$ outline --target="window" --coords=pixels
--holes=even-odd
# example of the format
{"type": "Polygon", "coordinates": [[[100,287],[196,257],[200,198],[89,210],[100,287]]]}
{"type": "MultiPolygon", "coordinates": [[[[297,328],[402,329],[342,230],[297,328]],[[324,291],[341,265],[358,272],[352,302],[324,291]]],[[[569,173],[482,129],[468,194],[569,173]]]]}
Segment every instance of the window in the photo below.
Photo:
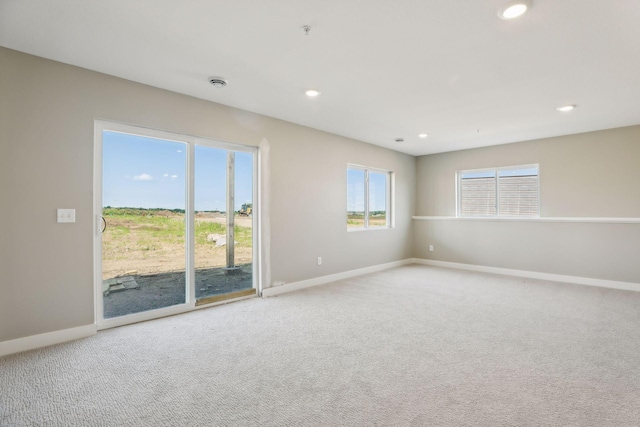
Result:
{"type": "Polygon", "coordinates": [[[391,228],[391,192],[392,172],[353,165],[347,165],[347,230],[391,228]]]}
{"type": "Polygon", "coordinates": [[[530,217],[539,215],[539,165],[527,165],[523,166],[505,167],[489,169],[461,171],[457,172],[458,208],[458,217],[530,217]]]}

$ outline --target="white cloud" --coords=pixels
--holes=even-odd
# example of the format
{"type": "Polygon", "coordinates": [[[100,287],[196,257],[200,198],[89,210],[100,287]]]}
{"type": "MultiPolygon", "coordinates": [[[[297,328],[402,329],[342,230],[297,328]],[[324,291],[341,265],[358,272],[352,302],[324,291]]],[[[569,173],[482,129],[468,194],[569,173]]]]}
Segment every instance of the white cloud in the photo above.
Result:
{"type": "Polygon", "coordinates": [[[177,175],[172,175],[171,178],[174,179],[178,177],[177,175]]]}
{"type": "Polygon", "coordinates": [[[177,150],[177,153],[182,153],[182,150],[177,150]]]}
{"type": "Polygon", "coordinates": [[[153,177],[151,175],[144,173],[142,173],[142,174],[134,176],[133,179],[137,181],[149,181],[153,180],[153,177]]]}
{"type": "Polygon", "coordinates": [[[162,176],[167,177],[170,175],[166,173],[162,176]]]}

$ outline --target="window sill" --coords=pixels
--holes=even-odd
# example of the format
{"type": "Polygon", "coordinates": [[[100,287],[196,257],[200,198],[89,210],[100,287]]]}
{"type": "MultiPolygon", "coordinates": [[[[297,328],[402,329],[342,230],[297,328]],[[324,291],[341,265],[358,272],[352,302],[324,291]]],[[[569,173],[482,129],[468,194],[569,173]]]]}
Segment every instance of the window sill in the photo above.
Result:
{"type": "Polygon", "coordinates": [[[443,220],[466,221],[492,221],[515,222],[556,222],[585,223],[622,223],[627,224],[636,223],[640,223],[640,218],[603,217],[466,217],[444,216],[412,216],[412,219],[417,220],[443,220]]]}

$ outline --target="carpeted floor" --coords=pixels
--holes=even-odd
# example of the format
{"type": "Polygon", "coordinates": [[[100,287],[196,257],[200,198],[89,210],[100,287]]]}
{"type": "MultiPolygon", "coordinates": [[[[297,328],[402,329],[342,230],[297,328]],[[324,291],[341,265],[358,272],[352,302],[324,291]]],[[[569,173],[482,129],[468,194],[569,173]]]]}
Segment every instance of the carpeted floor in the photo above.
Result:
{"type": "Polygon", "coordinates": [[[255,299],[101,332],[94,337],[0,359],[0,426],[212,426],[384,425],[395,426],[640,426],[640,293],[411,265],[262,300],[255,299]]]}

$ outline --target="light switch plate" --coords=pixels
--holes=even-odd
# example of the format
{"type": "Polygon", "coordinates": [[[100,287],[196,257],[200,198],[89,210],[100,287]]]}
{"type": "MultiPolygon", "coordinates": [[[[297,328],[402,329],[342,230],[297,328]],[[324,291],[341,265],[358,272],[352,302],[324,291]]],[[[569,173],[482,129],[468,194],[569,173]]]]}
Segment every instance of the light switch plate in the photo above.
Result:
{"type": "Polygon", "coordinates": [[[60,223],[75,223],[75,209],[57,209],[57,222],[60,223]]]}

